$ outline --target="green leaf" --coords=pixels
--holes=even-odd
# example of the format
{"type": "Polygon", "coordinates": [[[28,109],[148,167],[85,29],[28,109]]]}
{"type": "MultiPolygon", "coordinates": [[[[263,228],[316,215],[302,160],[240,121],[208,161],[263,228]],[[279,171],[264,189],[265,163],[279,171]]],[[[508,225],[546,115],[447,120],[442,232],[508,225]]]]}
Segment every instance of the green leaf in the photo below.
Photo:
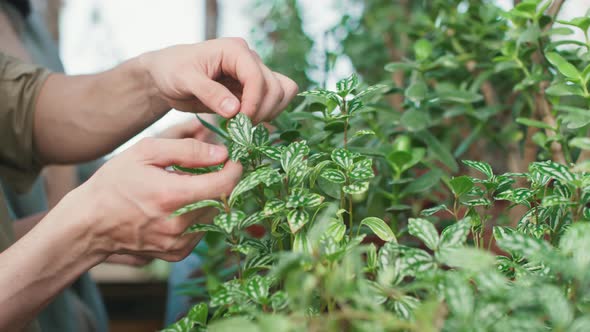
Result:
{"type": "Polygon", "coordinates": [[[189,227],[185,232],[186,233],[207,232],[211,232],[224,233],[224,230],[223,230],[219,227],[215,225],[207,224],[202,224],[198,223],[189,227]]]}
{"type": "Polygon", "coordinates": [[[572,147],[578,148],[584,150],[590,150],[590,138],[586,137],[576,137],[569,141],[569,145],[572,147]]]}
{"type": "Polygon", "coordinates": [[[549,52],[545,54],[547,59],[553,66],[557,68],[558,71],[566,77],[572,80],[577,80],[575,81],[581,80],[581,75],[577,68],[570,63],[560,55],[554,52],[549,52]]]}
{"type": "Polygon", "coordinates": [[[292,170],[294,166],[299,165],[303,160],[309,154],[310,150],[308,146],[306,141],[298,141],[292,143],[286,148],[282,151],[281,156],[281,164],[284,171],[288,173],[292,170]]]}
{"type": "Polygon", "coordinates": [[[368,159],[363,159],[355,163],[354,164],[349,174],[350,178],[355,181],[365,181],[370,179],[374,177],[374,174],[372,166],[372,160],[367,158],[368,159]]]}
{"type": "Polygon", "coordinates": [[[264,213],[262,211],[258,211],[258,212],[252,214],[246,218],[241,221],[240,220],[239,226],[238,224],[239,229],[245,229],[253,225],[260,223],[265,217],[264,213]]]}
{"type": "Polygon", "coordinates": [[[454,172],[457,172],[458,168],[457,162],[456,162],[454,157],[448,148],[444,147],[439,140],[428,131],[423,130],[417,133],[417,137],[423,141],[428,147],[429,151],[433,153],[437,159],[444,163],[448,167],[454,172]]]}
{"type": "Polygon", "coordinates": [[[583,90],[577,85],[571,84],[566,83],[568,82],[558,82],[550,85],[545,91],[546,94],[550,96],[567,96],[576,95],[583,96],[584,94],[583,90]]]}
{"type": "Polygon", "coordinates": [[[444,173],[438,169],[432,169],[432,170],[410,183],[402,192],[403,195],[413,194],[425,191],[431,188],[437,184],[444,173]]]}
{"type": "Polygon", "coordinates": [[[334,242],[340,242],[343,238],[345,234],[346,230],[346,227],[342,221],[337,219],[331,219],[325,231],[325,233],[331,237],[336,241],[334,242]]]}
{"type": "Polygon", "coordinates": [[[429,114],[425,111],[413,109],[410,109],[402,114],[400,121],[403,126],[410,131],[414,132],[422,130],[430,126],[431,119],[429,114]]]}
{"type": "Polygon", "coordinates": [[[292,250],[296,253],[303,253],[309,255],[313,254],[313,248],[309,239],[306,231],[302,229],[302,231],[296,233],[294,237],[292,250]]]}
{"type": "Polygon", "coordinates": [[[444,292],[445,300],[449,309],[450,313],[466,320],[470,317],[473,312],[475,300],[473,291],[467,282],[458,275],[450,275],[445,279],[444,292]]]}
{"type": "Polygon", "coordinates": [[[413,83],[405,90],[404,96],[405,94],[405,97],[414,102],[419,102],[423,101],[426,97],[428,92],[428,88],[426,84],[421,81],[417,81],[413,83]]]}
{"type": "Polygon", "coordinates": [[[331,159],[337,164],[346,170],[350,170],[354,163],[353,162],[353,153],[348,150],[342,148],[338,148],[334,150],[333,150],[331,154],[331,159]]]}
{"type": "Polygon", "coordinates": [[[351,195],[361,194],[367,191],[369,187],[369,182],[357,182],[359,183],[354,183],[343,187],[342,189],[344,193],[351,195]]]}
{"type": "Polygon", "coordinates": [[[238,161],[242,158],[246,157],[248,154],[248,147],[239,144],[234,142],[230,142],[228,146],[228,151],[229,159],[233,161],[238,161]]]}
{"type": "Polygon", "coordinates": [[[175,323],[160,331],[161,332],[181,332],[192,331],[194,324],[195,323],[188,318],[189,317],[184,317],[175,323]]]}
{"type": "Polygon", "coordinates": [[[536,171],[545,176],[556,179],[566,184],[575,180],[574,176],[565,165],[559,164],[552,161],[545,161],[543,162],[536,162],[531,164],[530,168],[536,171]]]}
{"type": "Polygon", "coordinates": [[[388,88],[389,88],[389,86],[382,84],[377,84],[368,87],[356,95],[355,99],[360,99],[370,95],[377,92],[382,91],[388,88]]]}
{"type": "Polygon", "coordinates": [[[582,108],[563,105],[555,105],[555,109],[566,114],[560,114],[557,118],[561,119],[568,129],[576,129],[584,127],[590,124],[590,112],[586,109],[582,108]]]}
{"type": "Polygon", "coordinates": [[[438,258],[441,262],[450,267],[457,268],[474,272],[490,270],[493,270],[495,266],[495,258],[490,253],[483,250],[471,247],[445,247],[440,249],[438,258]]]}
{"type": "Polygon", "coordinates": [[[314,193],[308,193],[306,190],[299,188],[292,190],[287,200],[286,205],[287,208],[308,207],[314,207],[318,206],[322,203],[324,199],[321,195],[314,193]]]}
{"type": "Polygon", "coordinates": [[[252,143],[256,146],[260,147],[265,145],[269,143],[269,132],[267,128],[261,123],[256,126],[253,131],[252,136],[252,143]]]}
{"type": "Polygon", "coordinates": [[[371,135],[376,135],[376,133],[372,130],[360,130],[354,133],[353,137],[357,137],[371,135]]]}
{"type": "Polygon", "coordinates": [[[214,225],[219,227],[229,234],[238,226],[240,222],[246,218],[246,214],[240,211],[235,211],[228,213],[223,213],[216,216],[213,221],[214,225]]]}
{"type": "Polygon", "coordinates": [[[542,285],[538,293],[539,299],[550,319],[553,324],[552,325],[556,330],[565,329],[573,321],[574,315],[572,306],[566,297],[563,290],[553,285],[542,285]]]}
{"type": "Polygon", "coordinates": [[[287,218],[288,223],[292,234],[296,234],[303,226],[309,222],[309,214],[304,210],[294,209],[289,212],[287,218]]]}
{"type": "Polygon", "coordinates": [[[281,180],[282,178],[276,169],[273,169],[266,167],[260,168],[255,171],[251,173],[239,182],[234,188],[230,197],[229,201],[229,205],[233,206],[237,198],[241,195],[257,186],[261,183],[265,183],[267,186],[277,182],[281,180]]]}
{"type": "Polygon", "coordinates": [[[207,332],[227,332],[231,331],[250,332],[260,332],[258,328],[255,323],[248,319],[244,317],[236,316],[216,321],[207,327],[207,332]]]}
{"type": "Polygon", "coordinates": [[[397,242],[395,235],[391,229],[382,219],[374,217],[367,217],[361,221],[360,226],[364,225],[368,227],[382,240],[386,242],[397,242]]]}
{"type": "Polygon", "coordinates": [[[465,243],[470,232],[471,226],[471,221],[468,217],[459,221],[452,225],[447,227],[442,231],[440,241],[440,247],[452,247],[461,246],[465,243]]]}
{"type": "Polygon", "coordinates": [[[439,242],[439,237],[438,233],[435,228],[431,222],[425,219],[419,218],[410,218],[408,226],[408,232],[412,235],[418,238],[423,241],[426,246],[432,250],[436,250],[439,242]]]}
{"type": "Polygon", "coordinates": [[[275,147],[267,146],[261,146],[263,147],[258,147],[257,150],[259,151],[267,157],[272,160],[276,160],[277,161],[281,159],[281,150],[275,147]]]}
{"type": "Polygon", "coordinates": [[[507,232],[500,227],[495,226],[494,229],[494,237],[496,238],[496,242],[499,247],[504,250],[519,254],[527,258],[532,258],[537,257],[549,251],[549,245],[545,242],[517,232],[507,232]]]}
{"type": "Polygon", "coordinates": [[[557,20],[557,22],[566,25],[574,26],[579,28],[584,32],[586,32],[590,26],[590,17],[584,16],[580,17],[577,17],[572,19],[568,21],[562,20],[557,20]]]}
{"type": "Polygon", "coordinates": [[[342,171],[335,169],[328,168],[321,171],[321,175],[320,176],[331,182],[336,183],[345,183],[346,181],[346,177],[345,175],[342,171]]]}
{"type": "Polygon", "coordinates": [[[544,122],[530,119],[528,118],[524,118],[520,117],[516,119],[517,124],[518,123],[529,127],[534,127],[544,129],[555,130],[555,128],[544,122]]]}
{"type": "Polygon", "coordinates": [[[251,278],[247,281],[245,290],[247,295],[255,302],[263,304],[267,302],[269,294],[270,283],[269,283],[268,279],[259,275],[255,275],[255,276],[251,278]]]}
{"type": "Polygon", "coordinates": [[[192,322],[197,324],[204,325],[207,323],[208,311],[208,307],[206,303],[201,303],[194,305],[189,311],[186,318],[189,318],[192,322]]]}
{"type": "Polygon", "coordinates": [[[325,105],[331,101],[337,105],[341,105],[341,98],[335,93],[334,92],[323,89],[317,89],[315,90],[309,91],[305,91],[298,94],[298,96],[308,97],[312,97],[316,99],[320,99],[325,105]]]}
{"type": "Polygon", "coordinates": [[[357,75],[353,73],[348,77],[337,82],[336,86],[338,91],[340,95],[344,96],[351,92],[353,90],[358,87],[359,82],[358,77],[357,75]]]}
{"type": "Polygon", "coordinates": [[[211,307],[218,307],[225,306],[230,304],[234,301],[233,292],[231,292],[224,288],[221,288],[218,290],[213,294],[212,295],[209,303],[211,307]]]}
{"type": "Polygon", "coordinates": [[[478,161],[466,160],[462,160],[462,163],[469,167],[474,169],[484,174],[488,179],[492,179],[494,175],[493,172],[492,167],[487,163],[478,161]]]}
{"type": "Polygon", "coordinates": [[[432,53],[433,49],[432,50],[432,45],[428,40],[424,39],[420,39],[414,43],[414,52],[416,56],[417,60],[425,60],[429,58],[432,53]]]}
{"type": "MultiPolygon", "coordinates": [[[[274,311],[277,311],[282,310],[286,308],[289,302],[289,300],[287,294],[283,291],[278,290],[280,291],[275,292],[271,297],[271,305],[274,311]]],[[[297,234],[295,237],[297,238],[297,234]]]]}
{"type": "Polygon", "coordinates": [[[222,203],[214,200],[203,200],[205,201],[196,202],[185,206],[179,209],[172,213],[171,217],[179,216],[180,215],[199,209],[206,207],[214,207],[220,210],[221,211],[223,211],[224,207],[222,203]]]}
{"type": "Polygon", "coordinates": [[[239,144],[243,146],[250,146],[252,142],[252,124],[250,120],[244,113],[239,113],[228,122],[228,131],[229,135],[234,142],[239,144]]]}
{"type": "Polygon", "coordinates": [[[466,194],[472,189],[474,185],[473,181],[470,177],[466,176],[458,176],[460,177],[455,177],[450,180],[449,183],[452,191],[455,196],[456,197],[460,197],[466,194]]]}
{"type": "Polygon", "coordinates": [[[208,122],[202,118],[197,114],[194,114],[204,127],[215,133],[222,138],[226,140],[230,140],[228,133],[223,130],[215,125],[208,122]]]}
{"type": "Polygon", "coordinates": [[[268,201],[267,201],[264,207],[263,211],[266,216],[270,216],[278,213],[282,211],[286,208],[286,203],[279,199],[272,199],[268,201]]]}
{"type": "Polygon", "coordinates": [[[434,207],[422,210],[420,214],[423,216],[430,216],[435,214],[439,212],[444,210],[444,211],[448,210],[447,206],[443,204],[435,206],[434,207]]]}

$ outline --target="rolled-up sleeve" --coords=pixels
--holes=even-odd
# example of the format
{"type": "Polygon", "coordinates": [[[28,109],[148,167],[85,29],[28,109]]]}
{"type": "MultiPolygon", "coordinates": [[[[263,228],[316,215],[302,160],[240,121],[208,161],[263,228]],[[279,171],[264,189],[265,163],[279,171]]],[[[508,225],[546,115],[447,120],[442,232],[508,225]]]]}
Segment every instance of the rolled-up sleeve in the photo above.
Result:
{"type": "Polygon", "coordinates": [[[0,177],[6,183],[18,191],[26,191],[35,179],[42,166],[35,156],[33,134],[33,124],[36,101],[42,86],[50,73],[48,70],[36,66],[23,63],[0,52],[0,177]]]}

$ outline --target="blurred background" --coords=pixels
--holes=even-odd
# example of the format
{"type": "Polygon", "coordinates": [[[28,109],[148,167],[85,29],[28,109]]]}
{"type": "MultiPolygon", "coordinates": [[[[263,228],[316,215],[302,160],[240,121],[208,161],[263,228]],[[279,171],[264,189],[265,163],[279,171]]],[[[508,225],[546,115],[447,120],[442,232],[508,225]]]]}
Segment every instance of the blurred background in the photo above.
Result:
{"type": "MultiPolygon", "coordinates": [[[[354,70],[352,62],[347,56],[341,56],[341,32],[331,29],[342,22],[343,18],[361,15],[365,1],[361,0],[182,0],[34,0],[34,9],[44,15],[49,31],[57,43],[66,74],[83,74],[106,70],[125,60],[145,52],[180,43],[192,43],[218,37],[236,36],[245,38],[273,69],[285,72],[295,79],[302,89],[317,85],[331,85],[354,70]],[[282,40],[296,41],[286,45],[282,40]],[[286,64],[284,58],[290,59],[286,64]]],[[[152,331],[162,327],[163,321],[172,319],[177,313],[169,311],[166,319],[166,301],[173,292],[167,282],[171,267],[163,262],[155,262],[144,268],[133,268],[104,264],[93,269],[92,275],[97,281],[104,297],[112,331],[152,331]]],[[[179,112],[172,112],[116,151],[120,151],[142,137],[151,136],[174,124],[193,117],[179,112]]],[[[564,5],[560,18],[565,19],[581,15],[590,7],[590,0],[568,0],[564,5]]],[[[505,8],[513,7],[513,0],[500,0],[496,3],[505,8]]],[[[197,261],[189,265],[195,268],[201,263],[197,261]]]]}

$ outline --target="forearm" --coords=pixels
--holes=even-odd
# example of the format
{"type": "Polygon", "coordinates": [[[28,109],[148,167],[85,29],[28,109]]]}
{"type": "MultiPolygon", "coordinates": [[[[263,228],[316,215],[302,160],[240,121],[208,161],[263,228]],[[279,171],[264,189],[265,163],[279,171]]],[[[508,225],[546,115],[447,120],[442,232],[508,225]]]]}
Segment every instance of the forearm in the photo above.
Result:
{"type": "Polygon", "coordinates": [[[15,236],[15,239],[19,239],[29,232],[32,228],[36,226],[39,222],[46,214],[46,212],[41,212],[18,220],[13,223],[13,227],[15,236]]]}
{"type": "Polygon", "coordinates": [[[157,89],[153,87],[150,77],[140,63],[139,59],[134,58],[108,71],[93,75],[69,76],[58,74],[50,75],[40,92],[37,102],[34,120],[34,140],[37,151],[42,160],[47,163],[70,163],[91,160],[111,151],[165,114],[168,105],[159,98],[157,89]]]}
{"type": "Polygon", "coordinates": [[[84,216],[79,216],[80,207],[76,208],[74,204],[61,204],[53,210],[34,228],[16,243],[0,254],[0,309],[0,331],[18,331],[29,323],[35,316],[52,298],[84,272],[106,258],[106,254],[98,251],[91,240],[87,225],[88,223],[84,216]]]}

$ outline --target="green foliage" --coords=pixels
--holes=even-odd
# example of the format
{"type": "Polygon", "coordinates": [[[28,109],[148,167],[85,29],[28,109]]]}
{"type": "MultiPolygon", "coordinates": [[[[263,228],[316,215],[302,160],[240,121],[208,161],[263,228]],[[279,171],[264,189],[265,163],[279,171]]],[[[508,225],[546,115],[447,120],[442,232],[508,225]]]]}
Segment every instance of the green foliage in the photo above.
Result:
{"type": "MultiPolygon", "coordinates": [[[[342,48],[326,55],[326,63],[340,57],[349,57],[357,73],[338,80],[333,90],[325,86],[300,93],[301,99],[274,122],[272,131],[240,114],[216,131],[226,139],[231,159],[242,162],[245,173],[228,200],[196,202],[177,211],[177,215],[209,206],[220,211],[211,224],[196,224],[188,231],[205,232],[210,249],[205,267],[206,281],[191,286],[201,303],[169,331],[271,331],[584,331],[590,323],[588,296],[590,289],[590,165],[588,158],[590,43],[569,39],[572,29],[579,29],[588,37],[589,17],[581,17],[562,23],[571,28],[553,27],[549,1],[525,0],[507,12],[484,0],[405,1],[365,0],[358,16],[348,12],[328,35],[340,36],[342,48]],[[381,82],[369,87],[363,82],[381,82]]],[[[304,40],[295,0],[275,4],[270,17],[278,32],[287,27],[294,31],[293,46],[304,40]]],[[[284,49],[273,52],[309,69],[308,49],[287,56],[284,49]]],[[[198,174],[216,169],[176,169],[198,174]]],[[[332,67],[324,66],[326,76],[332,67]]]]}

